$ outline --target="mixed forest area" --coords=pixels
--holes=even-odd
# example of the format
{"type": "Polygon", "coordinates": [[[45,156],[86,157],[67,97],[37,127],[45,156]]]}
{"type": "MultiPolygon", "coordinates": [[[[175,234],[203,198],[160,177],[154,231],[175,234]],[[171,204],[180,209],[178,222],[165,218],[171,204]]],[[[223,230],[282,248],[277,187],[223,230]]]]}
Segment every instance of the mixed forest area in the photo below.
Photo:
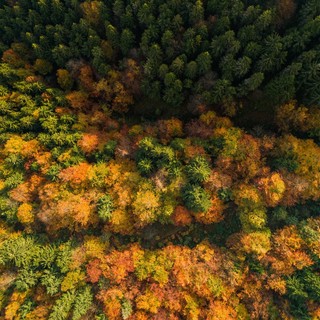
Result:
{"type": "Polygon", "coordinates": [[[320,320],[320,0],[0,0],[0,320],[320,320]]]}

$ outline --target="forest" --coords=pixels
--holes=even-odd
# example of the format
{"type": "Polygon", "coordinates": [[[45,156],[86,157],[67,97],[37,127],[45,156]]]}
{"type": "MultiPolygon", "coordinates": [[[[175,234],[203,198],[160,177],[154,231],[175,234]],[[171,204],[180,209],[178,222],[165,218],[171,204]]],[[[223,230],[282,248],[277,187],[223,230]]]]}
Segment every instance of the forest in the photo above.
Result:
{"type": "Polygon", "coordinates": [[[0,0],[0,320],[320,320],[320,0],[0,0]]]}

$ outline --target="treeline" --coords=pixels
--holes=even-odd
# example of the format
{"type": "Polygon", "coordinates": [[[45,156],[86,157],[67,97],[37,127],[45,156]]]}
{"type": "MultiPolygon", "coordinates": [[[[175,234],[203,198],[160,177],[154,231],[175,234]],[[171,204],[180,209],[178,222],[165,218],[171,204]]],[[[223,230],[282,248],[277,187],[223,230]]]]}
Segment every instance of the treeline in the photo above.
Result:
{"type": "MultiPolygon", "coordinates": [[[[2,51],[12,49],[37,67],[39,74],[55,74],[58,69],[64,69],[73,75],[75,66],[85,61],[94,69],[94,77],[97,81],[103,77],[109,77],[113,70],[121,71],[125,67],[127,58],[134,60],[141,72],[141,87],[143,95],[157,100],[162,99],[173,108],[189,101],[189,108],[192,112],[201,104],[218,105],[228,114],[233,115],[238,108],[253,93],[269,102],[268,108],[294,98],[305,104],[315,104],[320,102],[319,82],[320,78],[319,64],[320,8],[318,0],[242,1],[193,0],[183,1],[138,0],[90,1],[35,1],[4,1],[0,12],[0,27],[2,31],[0,46],[2,51]]],[[[72,84],[66,86],[71,90],[72,84]]]]}

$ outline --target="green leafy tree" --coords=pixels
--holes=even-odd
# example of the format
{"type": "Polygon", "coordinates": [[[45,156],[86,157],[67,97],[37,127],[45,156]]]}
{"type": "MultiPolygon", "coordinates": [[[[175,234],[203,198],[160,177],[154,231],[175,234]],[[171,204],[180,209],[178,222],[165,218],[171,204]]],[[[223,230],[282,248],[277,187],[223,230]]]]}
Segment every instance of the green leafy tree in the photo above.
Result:
{"type": "Polygon", "coordinates": [[[130,300],[126,299],[123,299],[121,305],[121,310],[122,318],[125,320],[129,318],[133,311],[132,306],[130,300]]]}
{"type": "Polygon", "coordinates": [[[42,285],[46,288],[46,292],[50,295],[52,296],[58,293],[60,288],[60,286],[62,279],[56,274],[49,270],[44,270],[43,274],[41,276],[40,281],[42,285]]]}
{"type": "Polygon", "coordinates": [[[121,34],[120,37],[120,47],[123,54],[123,55],[127,55],[131,48],[132,49],[134,47],[135,39],[133,32],[128,29],[124,29],[121,34]]]}
{"type": "Polygon", "coordinates": [[[28,269],[24,269],[19,272],[18,277],[17,277],[15,282],[15,286],[18,291],[26,291],[36,285],[38,280],[38,274],[33,271],[34,270],[28,269]]]}
{"type": "Polygon", "coordinates": [[[183,201],[186,207],[190,210],[197,213],[202,212],[207,212],[211,205],[210,195],[200,186],[194,185],[189,184],[183,189],[182,194],[183,201]]]}
{"type": "Polygon", "coordinates": [[[197,62],[199,72],[200,74],[204,74],[208,72],[211,68],[212,60],[210,55],[208,51],[200,53],[196,59],[196,64],[197,62]]]}
{"type": "Polygon", "coordinates": [[[186,167],[186,172],[188,179],[191,183],[197,184],[201,183],[205,181],[209,178],[211,171],[208,161],[204,158],[200,156],[196,156],[198,157],[193,158],[186,167]]]}
{"type": "Polygon", "coordinates": [[[86,314],[91,306],[93,302],[93,296],[91,292],[90,286],[86,286],[85,288],[78,291],[75,300],[73,307],[72,320],[78,320],[86,314]]]}
{"type": "Polygon", "coordinates": [[[288,278],[286,284],[287,289],[289,298],[295,301],[304,301],[308,296],[307,292],[305,291],[305,287],[303,283],[297,277],[293,276],[288,278]]]}
{"type": "Polygon", "coordinates": [[[318,273],[317,272],[313,272],[309,270],[308,270],[304,273],[303,277],[303,281],[305,285],[305,289],[308,293],[308,295],[311,299],[315,301],[320,302],[320,277],[318,273]]]}
{"type": "Polygon", "coordinates": [[[196,62],[194,61],[190,61],[186,66],[185,72],[185,76],[190,79],[195,79],[197,77],[198,73],[198,66],[196,62]]]}
{"type": "Polygon", "coordinates": [[[48,319],[51,320],[64,320],[68,319],[71,310],[74,302],[76,298],[75,292],[70,291],[66,291],[60,298],[56,300],[48,319]]]}
{"type": "Polygon", "coordinates": [[[107,221],[111,218],[113,210],[115,209],[114,206],[113,200],[110,195],[106,194],[107,195],[102,196],[98,201],[97,207],[99,216],[102,221],[107,221]]]}

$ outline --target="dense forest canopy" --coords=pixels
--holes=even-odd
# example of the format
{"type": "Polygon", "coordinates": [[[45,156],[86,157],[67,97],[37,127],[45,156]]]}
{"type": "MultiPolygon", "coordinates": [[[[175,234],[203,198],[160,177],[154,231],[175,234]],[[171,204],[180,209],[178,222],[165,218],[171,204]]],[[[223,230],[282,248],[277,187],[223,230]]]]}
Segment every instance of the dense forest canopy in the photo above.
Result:
{"type": "Polygon", "coordinates": [[[0,0],[0,247],[0,318],[6,320],[122,320],[251,320],[320,320],[320,2],[316,0],[233,0],[114,0],[110,1],[48,0],[0,0]]]}
{"type": "MultiPolygon", "coordinates": [[[[140,69],[140,83],[134,88],[129,88],[131,83],[121,83],[130,91],[137,91],[154,99],[162,99],[172,107],[177,107],[190,102],[189,108],[193,110],[197,104],[219,104],[227,114],[233,115],[241,102],[248,99],[259,89],[259,98],[272,101],[270,107],[297,97],[305,104],[320,103],[319,37],[320,33],[319,21],[320,5],[318,0],[295,1],[291,0],[263,1],[180,0],[163,2],[159,0],[69,1],[50,0],[36,1],[3,1],[0,13],[0,24],[2,32],[1,51],[11,48],[30,60],[40,74],[51,74],[51,70],[62,68],[59,73],[63,89],[74,89],[72,82],[67,80],[69,74],[74,77],[81,64],[89,62],[94,71],[95,80],[113,78],[113,71],[126,69],[126,59],[133,59],[140,69]]],[[[115,102],[114,109],[124,109],[133,102],[128,96],[119,106],[115,102]]]]}

